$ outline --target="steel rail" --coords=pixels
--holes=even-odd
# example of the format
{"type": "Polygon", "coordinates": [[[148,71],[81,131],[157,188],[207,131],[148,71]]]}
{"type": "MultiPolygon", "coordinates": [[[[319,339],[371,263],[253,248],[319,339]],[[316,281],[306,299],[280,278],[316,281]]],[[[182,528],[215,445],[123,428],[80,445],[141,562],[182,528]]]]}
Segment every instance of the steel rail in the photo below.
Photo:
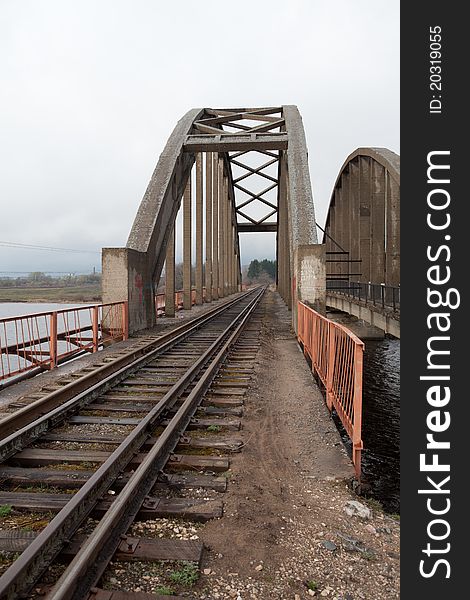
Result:
{"type": "MultiPolygon", "coordinates": [[[[150,469],[155,480],[163,466],[161,457],[167,457],[178,442],[179,436],[183,430],[178,425],[178,420],[184,421],[186,428],[189,417],[188,399],[196,411],[197,406],[194,402],[195,393],[200,394],[202,389],[209,385],[214,373],[214,359],[207,368],[207,364],[217,352],[216,361],[220,364],[221,348],[229,348],[224,341],[234,339],[232,331],[249,311],[250,307],[254,307],[264,291],[258,289],[249,304],[237,315],[204,353],[170,389],[72,498],[30,545],[0,578],[0,599],[12,600],[28,592],[49,565],[91,512],[96,504],[151,435],[156,423],[163,414],[173,407],[177,400],[206,366],[208,375],[198,383],[168,425],[168,435],[164,432],[154,448],[160,448],[157,459],[151,449],[152,460],[145,458],[143,464],[150,469]]],[[[138,503],[136,488],[125,487],[127,495],[130,488],[136,492],[125,497],[137,511],[154,483],[148,471],[145,478],[152,483],[138,503]]],[[[136,473],[142,474],[140,466],[129,481],[134,487],[136,481],[141,481],[140,475],[136,479],[136,473]]],[[[121,492],[112,506],[120,507],[121,492]]],[[[247,300],[248,293],[237,301],[247,300]]],[[[108,535],[113,535],[114,531],[108,531],[108,535]]]]}
{"type": "Polygon", "coordinates": [[[236,327],[226,342],[216,341],[200,360],[203,364],[216,351],[216,355],[207,367],[203,375],[171,420],[143,461],[139,466],[81,549],[58,581],[49,595],[47,600],[82,600],[86,598],[91,588],[97,584],[119,545],[122,536],[134,520],[142,504],[154,485],[160,472],[174,450],[181,436],[209,387],[221,364],[257,305],[264,292],[264,288],[233,321],[221,336],[225,337],[236,327]]]}
{"type": "Polygon", "coordinates": [[[10,415],[0,421],[0,462],[11,456],[11,451],[17,451],[22,448],[21,437],[22,435],[28,444],[49,427],[45,422],[49,417],[55,424],[59,422],[60,410],[54,412],[55,408],[63,409],[68,415],[74,406],[79,407],[92,400],[112,385],[127,377],[145,363],[190,335],[211,320],[255,291],[250,290],[244,294],[193,319],[136,350],[132,351],[110,363],[102,366],[90,373],[52,392],[10,415]]]}

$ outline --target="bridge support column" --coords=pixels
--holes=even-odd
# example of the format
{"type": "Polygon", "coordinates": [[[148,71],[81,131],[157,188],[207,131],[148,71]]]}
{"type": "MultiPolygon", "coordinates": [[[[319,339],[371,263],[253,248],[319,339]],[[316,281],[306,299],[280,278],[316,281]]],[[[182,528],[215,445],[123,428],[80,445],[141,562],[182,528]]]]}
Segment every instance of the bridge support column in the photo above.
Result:
{"type": "MultiPolygon", "coordinates": [[[[296,299],[305,303],[321,314],[326,314],[326,249],[324,244],[311,244],[307,245],[301,245],[296,248],[294,252],[296,299]]],[[[297,306],[295,306],[295,311],[297,310],[297,306]]]]}
{"type": "Polygon", "coordinates": [[[174,228],[169,239],[166,253],[165,272],[165,316],[170,317],[175,317],[175,233],[174,228]]]}
{"type": "Polygon", "coordinates": [[[236,259],[235,238],[236,234],[235,229],[232,222],[231,231],[231,271],[231,294],[235,293],[237,289],[236,286],[236,259]]]}
{"type": "Polygon", "coordinates": [[[231,248],[231,235],[232,223],[231,206],[228,193],[228,179],[226,175],[224,175],[224,198],[225,218],[224,229],[225,233],[224,246],[224,291],[226,296],[231,294],[230,273],[230,260],[233,250],[233,244],[231,248]]]}
{"type": "Polygon", "coordinates": [[[224,284],[225,280],[224,265],[224,259],[225,239],[224,235],[225,223],[225,208],[224,185],[223,162],[219,157],[218,164],[218,201],[219,223],[218,232],[219,240],[218,244],[219,252],[219,274],[218,278],[219,288],[219,297],[223,298],[225,295],[225,288],[224,284]]]}
{"type": "Polygon", "coordinates": [[[206,171],[206,201],[205,210],[206,222],[205,241],[206,247],[205,270],[205,281],[206,293],[205,298],[207,302],[212,302],[212,162],[213,160],[212,153],[206,153],[205,157],[206,171]]]}
{"type": "Polygon", "coordinates": [[[196,232],[196,268],[195,272],[196,304],[199,305],[203,304],[203,191],[202,168],[202,156],[199,152],[196,157],[196,232]]]}
{"type": "Polygon", "coordinates": [[[142,329],[154,326],[155,322],[155,296],[151,270],[148,265],[148,254],[128,248],[103,248],[102,255],[102,294],[104,303],[111,302],[128,301],[129,311],[129,333],[142,329]]]}
{"type": "Polygon", "coordinates": [[[185,189],[183,199],[183,308],[187,310],[191,309],[192,304],[191,289],[191,177],[190,175],[185,189]]]}
{"type": "Polygon", "coordinates": [[[218,196],[219,192],[218,179],[219,168],[218,167],[218,154],[213,152],[212,173],[213,177],[212,194],[212,205],[213,209],[212,220],[213,229],[212,242],[213,246],[212,255],[212,296],[215,301],[219,298],[219,262],[218,257],[219,247],[218,240],[219,231],[218,227],[219,215],[218,205],[219,207],[218,196]]]}

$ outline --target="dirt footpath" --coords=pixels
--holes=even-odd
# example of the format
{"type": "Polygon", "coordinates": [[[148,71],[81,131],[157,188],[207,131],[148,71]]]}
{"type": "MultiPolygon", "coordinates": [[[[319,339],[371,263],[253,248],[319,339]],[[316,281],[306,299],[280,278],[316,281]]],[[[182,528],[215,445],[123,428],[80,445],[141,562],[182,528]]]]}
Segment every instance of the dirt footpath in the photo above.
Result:
{"type": "Polygon", "coordinates": [[[261,344],[256,366],[256,375],[245,401],[242,436],[245,445],[241,453],[233,456],[228,490],[224,495],[225,510],[223,519],[209,522],[200,532],[200,537],[209,548],[201,579],[192,597],[203,599],[227,598],[300,600],[314,596],[342,600],[375,600],[399,598],[399,523],[356,496],[347,486],[354,472],[320,393],[290,329],[290,316],[277,293],[268,291],[258,314],[262,324],[261,344]],[[348,515],[345,509],[350,500],[361,502],[365,515],[348,515]]]}

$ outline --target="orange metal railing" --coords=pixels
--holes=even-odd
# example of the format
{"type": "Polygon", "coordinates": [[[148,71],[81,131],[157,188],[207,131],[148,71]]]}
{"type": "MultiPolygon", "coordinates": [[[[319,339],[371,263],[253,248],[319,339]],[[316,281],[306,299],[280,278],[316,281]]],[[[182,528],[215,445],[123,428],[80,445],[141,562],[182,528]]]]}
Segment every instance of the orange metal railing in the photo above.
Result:
{"type": "MultiPolygon", "coordinates": [[[[156,312],[157,318],[165,314],[165,293],[160,293],[155,295],[155,302],[156,312]]],[[[179,290],[175,292],[175,309],[180,311],[183,307],[183,298],[184,294],[183,290],[179,290]]],[[[196,303],[196,290],[192,288],[191,293],[191,303],[193,307],[196,303]]],[[[207,288],[203,287],[203,301],[207,300],[206,299],[206,289],[207,288]]]]}
{"type": "Polygon", "coordinates": [[[326,402],[330,411],[334,407],[346,431],[352,442],[352,457],[357,477],[360,478],[361,471],[362,431],[362,380],[364,343],[345,327],[328,319],[303,303],[298,301],[298,339],[303,349],[305,355],[309,357],[313,369],[321,381],[326,392],[326,402]]]}
{"type": "Polygon", "coordinates": [[[0,381],[34,369],[53,369],[61,362],[82,352],[97,352],[99,348],[110,343],[128,338],[128,302],[117,302],[108,304],[89,306],[32,314],[0,319],[0,381]]]}

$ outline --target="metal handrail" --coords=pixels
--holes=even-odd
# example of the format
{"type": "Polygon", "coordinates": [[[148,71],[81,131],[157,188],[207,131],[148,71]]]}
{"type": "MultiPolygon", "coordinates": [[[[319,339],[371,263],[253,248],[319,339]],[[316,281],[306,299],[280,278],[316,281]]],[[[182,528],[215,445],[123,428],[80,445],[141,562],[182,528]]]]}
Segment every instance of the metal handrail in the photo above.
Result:
{"type": "Polygon", "coordinates": [[[84,352],[96,352],[102,347],[110,343],[128,338],[128,302],[112,303],[71,308],[10,317],[0,319],[0,381],[35,369],[48,370],[57,367],[59,363],[84,352]]]}
{"type": "Polygon", "coordinates": [[[352,458],[357,477],[360,478],[361,472],[362,430],[362,391],[364,343],[345,327],[326,318],[302,302],[298,302],[298,339],[306,356],[310,359],[312,368],[318,376],[326,391],[326,402],[330,412],[334,407],[352,443],[352,458]]]}
{"type": "Polygon", "coordinates": [[[330,275],[327,281],[327,291],[332,291],[336,293],[352,297],[366,304],[370,304],[384,308],[390,308],[398,312],[400,309],[400,286],[389,286],[382,283],[378,284],[369,282],[363,282],[351,281],[339,278],[335,280],[334,275],[330,275]]]}

